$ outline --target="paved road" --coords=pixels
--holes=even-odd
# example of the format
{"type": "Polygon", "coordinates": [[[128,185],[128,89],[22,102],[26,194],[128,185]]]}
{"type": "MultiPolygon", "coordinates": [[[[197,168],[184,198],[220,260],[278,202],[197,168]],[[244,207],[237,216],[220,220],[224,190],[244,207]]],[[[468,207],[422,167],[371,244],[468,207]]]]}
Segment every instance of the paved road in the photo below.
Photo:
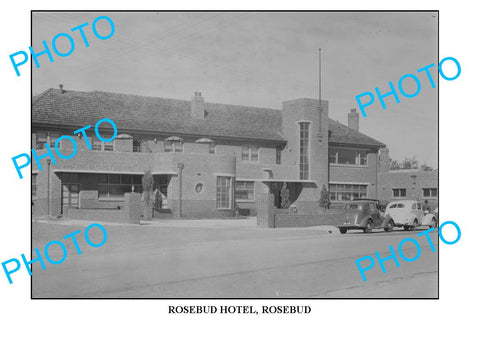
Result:
{"type": "MultiPolygon", "coordinates": [[[[99,248],[90,248],[82,237],[77,237],[83,253],[78,255],[71,241],[64,241],[68,251],[68,256],[64,263],[57,265],[47,264],[47,270],[42,270],[38,263],[34,264],[33,287],[33,297],[127,297],[146,298],[151,297],[190,298],[290,298],[427,297],[434,298],[438,296],[438,252],[432,253],[426,238],[416,236],[421,231],[408,232],[397,230],[391,233],[377,232],[370,234],[355,231],[341,236],[335,228],[321,227],[281,229],[256,229],[254,218],[245,220],[161,221],[142,226],[105,225],[109,235],[106,244],[99,248]],[[417,239],[422,248],[421,256],[415,262],[406,262],[399,257],[400,267],[396,267],[393,259],[384,263],[388,272],[383,274],[378,263],[370,270],[366,272],[367,282],[363,281],[355,263],[358,258],[378,252],[384,257],[389,256],[388,245],[392,245],[396,250],[400,241],[408,237],[417,239]]],[[[88,223],[77,221],[61,222],[33,223],[33,246],[41,248],[51,240],[61,240],[64,235],[79,229],[83,230],[88,223]]],[[[408,241],[403,248],[406,257],[415,257],[416,247],[408,241]]],[[[54,246],[48,253],[55,259],[61,258],[61,251],[54,246]]],[[[437,233],[433,232],[432,236],[434,247],[438,249],[437,233]]]]}

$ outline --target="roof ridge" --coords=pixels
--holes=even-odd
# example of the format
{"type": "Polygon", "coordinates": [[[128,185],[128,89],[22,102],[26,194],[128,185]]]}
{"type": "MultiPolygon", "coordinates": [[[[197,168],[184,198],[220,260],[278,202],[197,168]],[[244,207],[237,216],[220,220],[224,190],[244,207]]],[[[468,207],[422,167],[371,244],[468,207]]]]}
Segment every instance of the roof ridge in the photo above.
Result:
{"type": "MultiPolygon", "coordinates": [[[[95,93],[101,93],[118,95],[129,96],[133,96],[137,97],[148,98],[164,100],[173,100],[177,101],[190,102],[190,100],[164,97],[136,94],[124,93],[107,91],[97,90],[87,91],[83,91],[69,90],[69,92],[95,93]]],[[[281,112],[281,109],[275,108],[270,108],[266,107],[249,105],[233,104],[205,101],[205,104],[221,105],[225,105],[231,107],[245,108],[249,108],[267,110],[276,111],[281,112]]]]}
{"type": "Polygon", "coordinates": [[[55,89],[52,88],[49,88],[45,90],[39,94],[33,96],[32,99],[32,104],[34,104],[35,103],[49,92],[55,89]]]}

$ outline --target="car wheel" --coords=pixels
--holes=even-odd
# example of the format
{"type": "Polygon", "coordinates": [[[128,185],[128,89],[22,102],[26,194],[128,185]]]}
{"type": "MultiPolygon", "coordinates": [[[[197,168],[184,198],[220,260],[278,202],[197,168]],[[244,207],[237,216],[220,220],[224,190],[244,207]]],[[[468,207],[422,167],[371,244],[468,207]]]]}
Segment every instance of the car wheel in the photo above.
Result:
{"type": "Polygon", "coordinates": [[[417,219],[416,218],[413,222],[413,224],[410,228],[410,230],[416,230],[419,224],[417,219]]]}
{"type": "Polygon", "coordinates": [[[430,227],[433,228],[437,228],[438,226],[437,222],[435,218],[433,218],[431,222],[431,223],[430,227]]]}
{"type": "Polygon", "coordinates": [[[363,231],[366,233],[371,233],[373,228],[372,225],[372,221],[370,220],[368,220],[366,225],[364,229],[363,227],[363,231]]]}
{"type": "Polygon", "coordinates": [[[347,232],[347,228],[343,227],[340,227],[339,230],[341,234],[345,234],[347,232]]]}
{"type": "Polygon", "coordinates": [[[387,225],[384,229],[386,232],[392,232],[394,227],[394,224],[392,220],[390,220],[387,225]]]}

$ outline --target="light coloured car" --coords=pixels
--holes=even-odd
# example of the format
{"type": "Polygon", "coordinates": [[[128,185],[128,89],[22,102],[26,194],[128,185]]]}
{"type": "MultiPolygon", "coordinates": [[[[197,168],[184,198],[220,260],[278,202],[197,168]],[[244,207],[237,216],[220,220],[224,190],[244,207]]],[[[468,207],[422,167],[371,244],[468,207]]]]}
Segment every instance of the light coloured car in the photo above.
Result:
{"type": "Polygon", "coordinates": [[[416,200],[397,200],[389,203],[386,208],[385,215],[391,218],[396,227],[403,227],[406,231],[413,230],[419,226],[424,226],[437,228],[438,220],[434,214],[423,211],[421,203],[416,200]]]}

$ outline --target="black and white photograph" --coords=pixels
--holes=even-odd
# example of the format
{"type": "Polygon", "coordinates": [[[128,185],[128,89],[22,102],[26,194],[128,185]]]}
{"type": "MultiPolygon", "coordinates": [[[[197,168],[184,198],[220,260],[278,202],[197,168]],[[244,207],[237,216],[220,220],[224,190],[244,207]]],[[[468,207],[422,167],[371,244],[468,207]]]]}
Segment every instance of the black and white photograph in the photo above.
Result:
{"type": "Polygon", "coordinates": [[[283,340],[320,338],[364,340],[433,338],[471,339],[477,332],[475,306],[479,304],[477,255],[478,240],[476,144],[480,124],[475,109],[479,73],[475,26],[477,10],[466,2],[417,1],[385,2],[376,0],[323,2],[307,0],[293,2],[231,1],[122,2],[85,0],[81,2],[29,0],[2,3],[0,24],[3,125],[0,135],[0,167],[2,175],[0,246],[0,287],[2,338],[55,339],[268,339],[283,340]]]}
{"type": "Polygon", "coordinates": [[[41,51],[43,38],[69,27],[70,34],[55,36],[49,51],[37,57],[40,67],[32,75],[32,144],[36,157],[32,157],[32,248],[39,248],[53,239],[64,242],[50,245],[44,254],[56,264],[43,271],[41,262],[33,264],[32,298],[438,298],[438,286],[438,106],[438,74],[418,70],[428,65],[438,66],[438,11],[376,12],[65,12],[33,11],[32,16],[32,49],[41,51]],[[99,223],[105,228],[93,227],[84,231],[91,223],[99,223]],[[63,238],[81,228],[81,233],[63,238]]]}

